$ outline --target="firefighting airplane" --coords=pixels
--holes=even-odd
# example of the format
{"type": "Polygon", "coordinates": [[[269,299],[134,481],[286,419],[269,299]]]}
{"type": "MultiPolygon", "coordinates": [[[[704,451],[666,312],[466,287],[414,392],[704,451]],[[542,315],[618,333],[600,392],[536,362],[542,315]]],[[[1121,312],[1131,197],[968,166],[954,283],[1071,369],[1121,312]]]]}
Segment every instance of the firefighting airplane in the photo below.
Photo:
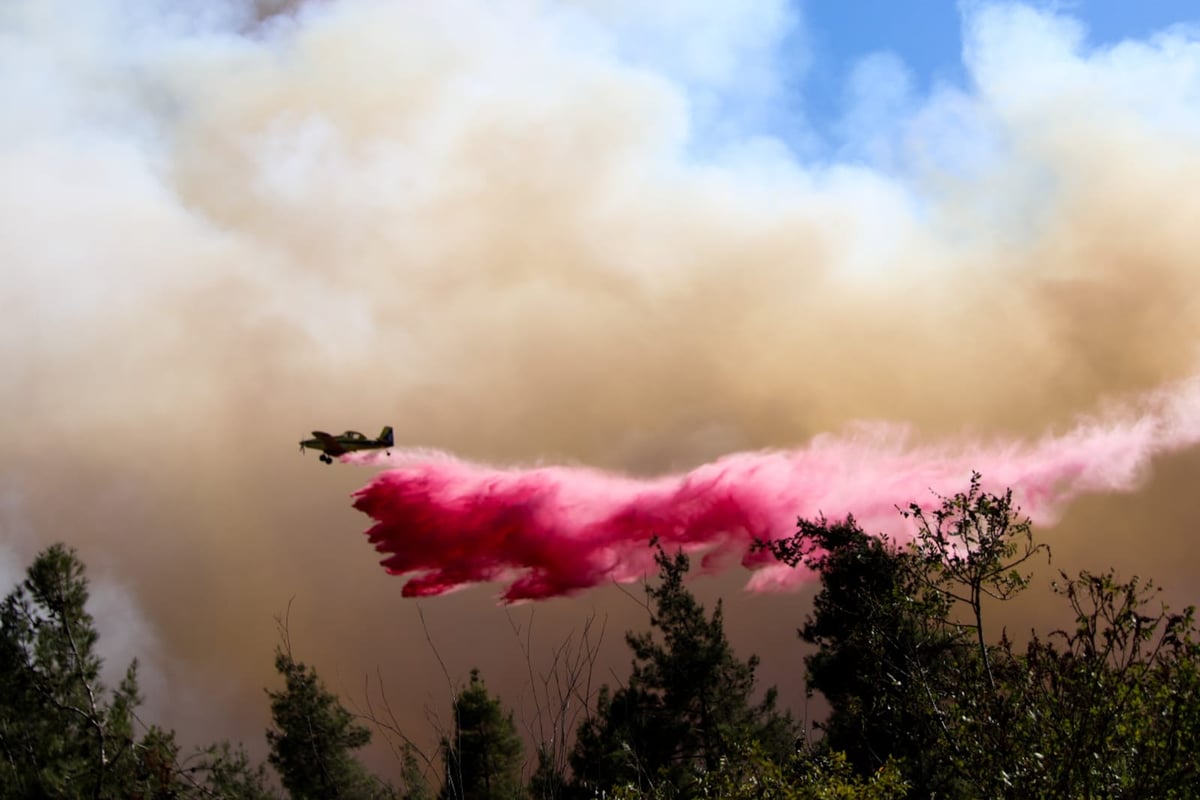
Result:
{"type": "Polygon", "coordinates": [[[390,449],[394,443],[392,426],[385,426],[377,439],[372,439],[357,431],[348,431],[336,436],[320,431],[313,431],[313,438],[300,441],[300,451],[303,452],[307,448],[323,451],[320,460],[327,464],[332,464],[333,457],[360,450],[377,449],[390,449]]]}

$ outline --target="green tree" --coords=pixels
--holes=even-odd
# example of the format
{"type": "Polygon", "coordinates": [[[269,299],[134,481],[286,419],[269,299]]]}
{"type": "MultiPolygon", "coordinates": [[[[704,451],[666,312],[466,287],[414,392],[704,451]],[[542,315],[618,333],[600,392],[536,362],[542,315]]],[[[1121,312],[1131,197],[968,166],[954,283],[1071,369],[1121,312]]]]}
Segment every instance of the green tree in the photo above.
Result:
{"type": "MultiPolygon", "coordinates": [[[[764,754],[756,747],[731,758],[722,759],[716,770],[699,775],[693,792],[695,796],[717,798],[724,800],[899,800],[905,797],[908,788],[897,766],[891,761],[868,777],[857,776],[843,754],[798,751],[782,762],[764,754]]],[[[648,789],[640,789],[630,785],[618,787],[610,796],[615,800],[674,800],[680,795],[677,786],[663,783],[648,789]]]]}
{"type": "Polygon", "coordinates": [[[683,553],[670,557],[659,548],[656,558],[660,569],[660,584],[646,588],[652,606],[651,631],[627,634],[626,641],[635,656],[628,684],[613,693],[605,686],[600,690],[595,715],[581,724],[571,759],[574,794],[585,796],[619,785],[649,786],[660,780],[683,787],[690,776],[716,770],[722,759],[755,743],[772,757],[785,758],[794,750],[796,728],[789,715],[776,711],[776,691],[770,688],[759,703],[752,703],[758,657],[742,661],[735,656],[724,633],[722,605],[719,600],[710,617],[683,584],[690,562],[683,553]]]}
{"type": "Polygon", "coordinates": [[[86,606],[89,594],[85,568],[74,550],[57,543],[36,556],[23,582],[6,597],[0,609],[0,777],[0,795],[14,797],[126,797],[139,790],[139,773],[148,781],[143,789],[157,785],[160,774],[138,761],[141,753],[152,761],[165,752],[155,737],[139,748],[134,731],[133,710],[140,702],[135,661],[115,690],[110,691],[99,679],[102,663],[95,651],[98,635],[86,606]]]}
{"type": "Polygon", "coordinates": [[[1011,494],[997,495],[983,492],[976,472],[967,491],[941,498],[940,508],[928,514],[915,504],[902,513],[917,525],[913,543],[900,548],[886,538],[866,535],[851,516],[839,523],[801,520],[793,538],[768,545],[777,558],[793,566],[803,564],[820,575],[822,588],[799,635],[818,649],[806,659],[808,691],[820,691],[832,705],[829,719],[822,725],[828,750],[845,753],[859,774],[868,775],[897,758],[917,796],[960,796],[980,791],[980,757],[995,759],[996,751],[972,752],[964,726],[978,731],[1010,721],[1012,707],[997,701],[1006,694],[996,682],[992,663],[1003,647],[986,642],[983,612],[984,598],[1004,600],[1026,587],[1029,578],[1018,568],[1044,548],[1033,543],[1029,522],[1013,504],[1011,494]]]}
{"type": "Polygon", "coordinates": [[[295,800],[328,800],[332,798],[371,798],[388,795],[390,790],[376,781],[353,755],[353,751],[370,743],[370,730],[355,722],[354,717],[324,685],[314,669],[294,659],[285,628],[283,635],[284,643],[276,649],[275,666],[285,683],[283,690],[268,691],[273,724],[266,734],[270,750],[269,761],[279,774],[284,787],[295,800]]]}
{"type": "Polygon", "coordinates": [[[454,703],[454,730],[452,738],[443,739],[442,745],[446,774],[441,796],[444,800],[514,800],[525,796],[521,778],[523,748],[511,712],[506,714],[499,699],[490,695],[477,669],[471,671],[469,684],[461,689],[454,703]]]}
{"type": "Polygon", "coordinates": [[[224,745],[202,751],[182,765],[174,732],[151,725],[140,738],[135,733],[135,710],[140,701],[135,660],[114,692],[99,681],[102,664],[95,651],[99,636],[86,606],[90,592],[85,567],[74,550],[57,543],[39,554],[29,568],[25,580],[0,604],[0,797],[129,798],[140,800],[195,797],[264,800],[270,796],[263,767],[252,768],[243,750],[224,745]]]}
{"type": "Polygon", "coordinates": [[[1067,797],[1196,797],[1200,780],[1200,653],[1193,606],[1174,614],[1163,604],[1154,607],[1154,585],[1138,580],[1119,581],[1112,572],[1096,574],[1085,571],[1055,586],[1075,614],[1075,628],[1056,631],[1046,638],[1035,635],[1022,653],[1005,640],[1001,653],[997,713],[977,716],[989,723],[966,727],[970,752],[977,757],[977,772],[991,782],[986,787],[993,796],[1044,798],[1067,797]],[[1009,723],[999,734],[994,728],[997,720],[1009,723]]]}
{"type": "Polygon", "coordinates": [[[799,636],[818,649],[806,658],[808,692],[820,691],[832,706],[829,718],[818,726],[824,733],[823,744],[831,751],[845,753],[858,774],[869,775],[893,758],[904,758],[906,775],[919,790],[939,784],[942,762],[936,747],[943,738],[941,695],[951,688],[958,667],[960,634],[941,623],[950,609],[946,598],[929,590],[920,579],[921,562],[913,553],[895,548],[885,538],[866,535],[852,516],[841,522],[801,520],[795,537],[770,545],[776,556],[791,566],[802,563],[820,575],[822,587],[799,636]]]}
{"type": "Polygon", "coordinates": [[[191,795],[206,798],[219,798],[223,800],[274,800],[278,795],[271,789],[265,765],[252,763],[243,746],[224,741],[198,750],[183,769],[188,781],[191,795]]]}
{"type": "Polygon", "coordinates": [[[425,772],[418,757],[418,752],[413,744],[406,743],[401,752],[401,784],[404,788],[400,793],[401,800],[433,800],[434,795],[425,776],[425,772]]]}
{"type": "Polygon", "coordinates": [[[997,688],[991,668],[991,646],[986,641],[983,611],[984,600],[1004,601],[1027,588],[1030,576],[1019,569],[1038,553],[1045,552],[1049,556],[1049,546],[1034,543],[1031,521],[1015,507],[1011,490],[999,495],[982,492],[981,475],[976,471],[971,477],[967,492],[941,498],[941,505],[929,515],[915,502],[902,515],[917,522],[917,534],[909,551],[919,559],[918,580],[946,601],[950,612],[945,615],[957,630],[973,633],[980,662],[990,689],[997,688]]]}
{"type": "Polygon", "coordinates": [[[1153,591],[1137,579],[1121,582],[1111,573],[1082,573],[1056,587],[1075,615],[1076,628],[1033,637],[1022,651],[1002,631],[998,642],[989,641],[985,624],[985,602],[1006,600],[1030,583],[1021,565],[1046,548],[1034,543],[1028,522],[1013,505],[1011,496],[983,493],[976,474],[967,491],[948,498],[931,514],[911,505],[904,515],[916,523],[915,538],[906,548],[863,533],[851,518],[836,524],[802,521],[794,538],[770,546],[785,563],[806,565],[820,573],[822,588],[800,636],[819,648],[806,660],[809,687],[825,694],[832,707],[822,745],[829,754],[845,752],[858,775],[868,776],[895,758],[915,796],[947,798],[1194,797],[1200,769],[1200,651],[1192,607],[1179,614],[1153,605],[1153,591]]]}
{"type": "Polygon", "coordinates": [[[545,747],[538,747],[537,752],[537,764],[528,786],[528,795],[535,800],[553,800],[564,796],[568,791],[568,782],[566,776],[556,763],[549,749],[545,747]]]}

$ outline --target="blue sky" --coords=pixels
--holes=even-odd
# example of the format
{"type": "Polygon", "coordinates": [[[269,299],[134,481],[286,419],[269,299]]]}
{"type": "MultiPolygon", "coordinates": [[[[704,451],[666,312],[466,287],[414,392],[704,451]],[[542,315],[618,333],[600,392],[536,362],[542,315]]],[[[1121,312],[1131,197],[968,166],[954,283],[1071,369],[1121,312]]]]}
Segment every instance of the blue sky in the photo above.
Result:
{"type": "MultiPolygon", "coordinates": [[[[799,4],[805,21],[805,34],[811,58],[808,72],[802,86],[806,114],[819,131],[826,133],[842,113],[849,75],[860,60],[874,53],[887,52],[901,59],[912,75],[914,91],[923,95],[940,80],[960,85],[965,79],[961,58],[961,10],[957,0],[808,0],[799,4]]],[[[1200,5],[1193,0],[1081,0],[1077,2],[1029,3],[1035,7],[1055,9],[1080,21],[1086,28],[1088,45],[1103,46],[1131,38],[1139,39],[1175,24],[1200,24],[1200,5]]]]}

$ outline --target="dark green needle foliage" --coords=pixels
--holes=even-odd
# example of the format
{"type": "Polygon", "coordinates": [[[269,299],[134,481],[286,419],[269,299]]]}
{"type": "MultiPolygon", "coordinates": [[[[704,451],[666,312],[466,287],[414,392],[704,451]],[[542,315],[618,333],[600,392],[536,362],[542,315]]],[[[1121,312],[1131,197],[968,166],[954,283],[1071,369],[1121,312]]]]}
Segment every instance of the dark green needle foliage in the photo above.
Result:
{"type": "Polygon", "coordinates": [[[401,750],[401,784],[403,788],[399,795],[402,800],[433,800],[434,794],[430,787],[415,748],[407,743],[401,750]]]}
{"type": "Polygon", "coordinates": [[[523,745],[510,712],[506,714],[499,699],[491,696],[477,669],[471,671],[469,684],[461,689],[454,704],[455,728],[452,737],[443,740],[442,745],[446,774],[441,796],[442,800],[514,800],[525,797],[525,789],[521,779],[523,745]]]}
{"type": "Polygon", "coordinates": [[[771,689],[755,704],[757,657],[742,661],[736,657],[726,638],[720,601],[710,616],[683,583],[690,561],[681,553],[671,557],[659,549],[656,557],[660,572],[659,585],[646,588],[651,609],[650,632],[627,633],[626,640],[635,657],[627,684],[612,693],[606,686],[600,691],[595,715],[581,724],[571,762],[575,778],[574,796],[588,796],[619,786],[649,787],[661,782],[683,787],[702,773],[717,769],[723,759],[754,745],[773,757],[786,758],[795,747],[795,727],[790,717],[775,710],[776,692],[771,689]]]}
{"type": "Polygon", "coordinates": [[[268,692],[273,723],[266,735],[270,750],[269,761],[278,773],[283,785],[294,800],[321,800],[371,798],[387,795],[387,790],[376,782],[354,756],[353,751],[366,745],[372,737],[369,729],[357,723],[354,717],[324,685],[314,669],[294,659],[285,631],[283,644],[276,649],[275,667],[285,682],[284,689],[268,692]]]}
{"type": "Polygon", "coordinates": [[[265,765],[252,763],[243,745],[235,745],[224,741],[198,751],[184,765],[183,770],[191,785],[189,793],[177,796],[216,798],[224,800],[272,800],[278,796],[272,789],[265,765]]]}
{"type": "Polygon", "coordinates": [[[121,684],[111,691],[100,682],[101,660],[95,651],[98,635],[86,607],[89,592],[85,569],[74,550],[55,544],[40,554],[29,568],[25,580],[4,599],[0,614],[0,797],[125,797],[142,783],[153,787],[163,776],[153,761],[163,753],[153,738],[143,745],[135,737],[133,711],[139,702],[136,663],[131,663],[121,684]],[[149,763],[138,763],[143,754],[149,763]]]}

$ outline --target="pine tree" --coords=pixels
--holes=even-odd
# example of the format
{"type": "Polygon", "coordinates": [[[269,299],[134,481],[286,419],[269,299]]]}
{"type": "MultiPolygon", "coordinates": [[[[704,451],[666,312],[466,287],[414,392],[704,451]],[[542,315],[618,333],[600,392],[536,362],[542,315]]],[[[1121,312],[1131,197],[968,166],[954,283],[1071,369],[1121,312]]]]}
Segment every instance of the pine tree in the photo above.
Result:
{"type": "Polygon", "coordinates": [[[89,594],[84,566],[74,550],[57,543],[38,555],[28,570],[25,580],[3,600],[0,613],[0,797],[127,797],[138,783],[138,752],[161,752],[158,748],[139,747],[134,732],[133,710],[139,702],[136,662],[131,664],[119,686],[111,692],[100,681],[101,660],[95,651],[98,635],[86,606],[89,594]]]}
{"type": "Polygon", "coordinates": [[[635,657],[629,683],[612,694],[605,686],[600,693],[595,716],[581,724],[571,759],[574,776],[574,794],[586,796],[620,784],[646,786],[661,778],[680,786],[688,775],[715,770],[721,761],[755,745],[774,758],[786,759],[795,746],[795,728],[790,716],[775,710],[776,692],[768,689],[763,700],[755,705],[757,657],[742,661],[736,657],[724,633],[722,604],[718,602],[710,617],[682,583],[690,562],[682,552],[672,557],[659,550],[656,557],[660,570],[660,585],[646,589],[653,608],[650,632],[627,634],[626,640],[635,657]]]}
{"type": "Polygon", "coordinates": [[[556,764],[547,748],[539,748],[537,752],[537,764],[528,784],[528,794],[534,800],[553,800],[565,796],[568,790],[568,786],[566,776],[561,768],[556,764]]]}
{"type": "Polygon", "coordinates": [[[270,789],[265,765],[252,763],[243,745],[234,745],[226,740],[198,751],[193,757],[196,762],[186,770],[191,778],[192,787],[200,797],[228,800],[272,800],[278,796],[270,789]]]}
{"type": "Polygon", "coordinates": [[[491,697],[477,669],[471,671],[469,684],[460,691],[454,704],[455,726],[453,737],[442,741],[446,777],[440,797],[444,800],[514,800],[525,797],[521,777],[523,747],[511,713],[505,714],[499,699],[491,697]]]}
{"type": "Polygon", "coordinates": [[[417,752],[413,745],[407,743],[402,750],[401,781],[403,788],[401,795],[402,800],[433,800],[433,794],[417,756],[417,752]]]}
{"type": "Polygon", "coordinates": [[[268,691],[274,726],[266,731],[270,750],[269,761],[279,774],[284,786],[294,800],[314,800],[374,798],[384,791],[353,756],[353,751],[369,743],[371,736],[369,729],[356,723],[352,714],[342,706],[338,698],[327,690],[314,669],[294,659],[285,633],[284,644],[276,649],[275,667],[286,683],[281,691],[268,691]]]}
{"type": "Polygon", "coordinates": [[[808,689],[823,693],[833,710],[821,727],[825,733],[823,744],[833,751],[844,752],[857,773],[868,776],[893,757],[904,758],[907,773],[921,791],[944,787],[945,765],[937,746],[943,741],[941,698],[951,691],[959,672],[967,635],[944,623],[951,605],[944,596],[927,589],[920,577],[925,567],[915,553],[892,546],[884,539],[866,534],[850,516],[843,522],[801,520],[795,538],[773,544],[777,556],[794,567],[801,562],[821,575],[822,588],[814,601],[814,610],[798,633],[803,640],[819,648],[806,658],[808,689]]]}

